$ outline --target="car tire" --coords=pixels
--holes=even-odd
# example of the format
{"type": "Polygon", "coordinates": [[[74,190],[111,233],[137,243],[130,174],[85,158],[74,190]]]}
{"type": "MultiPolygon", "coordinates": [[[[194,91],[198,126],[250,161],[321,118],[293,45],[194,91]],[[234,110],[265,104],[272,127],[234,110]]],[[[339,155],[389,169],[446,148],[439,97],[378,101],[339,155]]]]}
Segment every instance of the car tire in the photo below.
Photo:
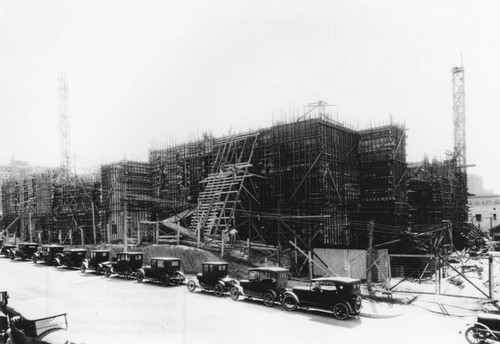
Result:
{"type": "Polygon", "coordinates": [[[111,270],[110,268],[106,268],[104,272],[105,277],[110,277],[111,275],[111,270]]]}
{"type": "Polygon", "coordinates": [[[484,343],[488,336],[488,335],[485,329],[481,328],[478,326],[472,326],[467,329],[464,334],[466,341],[470,344],[477,344],[484,343]]]}
{"type": "Polygon", "coordinates": [[[97,275],[99,275],[103,274],[103,269],[101,267],[97,267],[96,272],[97,275]]]}
{"type": "Polygon", "coordinates": [[[239,288],[234,287],[232,289],[231,287],[230,293],[230,297],[235,301],[237,301],[239,297],[240,293],[238,289],[239,288]]]}
{"type": "Polygon", "coordinates": [[[344,303],[336,303],[332,309],[334,315],[336,319],[340,320],[344,320],[348,318],[349,316],[349,311],[348,306],[344,303]]]}
{"type": "Polygon", "coordinates": [[[143,273],[139,271],[136,274],[136,281],[140,283],[143,281],[144,277],[143,273]]]}
{"type": "Polygon", "coordinates": [[[362,304],[362,300],[360,296],[357,296],[354,303],[354,310],[353,315],[359,315],[361,311],[362,304]]]}
{"type": "Polygon", "coordinates": [[[189,280],[187,284],[187,287],[190,292],[194,292],[196,288],[196,284],[193,280],[189,280]]]}
{"type": "Polygon", "coordinates": [[[267,292],[263,295],[262,299],[265,306],[269,307],[273,307],[274,305],[274,300],[275,302],[274,296],[271,292],[267,292]]]}
{"type": "Polygon", "coordinates": [[[86,271],[86,267],[83,263],[80,268],[81,273],[83,273],[83,275],[86,271]]]}
{"type": "Polygon", "coordinates": [[[292,295],[288,294],[284,296],[281,303],[283,308],[287,311],[293,311],[297,309],[298,305],[298,303],[296,299],[292,295]]]}
{"type": "Polygon", "coordinates": [[[123,275],[124,279],[129,280],[131,278],[131,274],[130,269],[129,271],[128,269],[124,271],[123,275]]]}
{"type": "Polygon", "coordinates": [[[162,277],[161,275],[160,282],[161,286],[165,287],[168,286],[169,282],[169,276],[167,275],[163,275],[162,277]]]}
{"type": "Polygon", "coordinates": [[[214,292],[215,296],[222,297],[224,293],[224,290],[222,285],[218,284],[216,284],[214,288],[214,292]]]}

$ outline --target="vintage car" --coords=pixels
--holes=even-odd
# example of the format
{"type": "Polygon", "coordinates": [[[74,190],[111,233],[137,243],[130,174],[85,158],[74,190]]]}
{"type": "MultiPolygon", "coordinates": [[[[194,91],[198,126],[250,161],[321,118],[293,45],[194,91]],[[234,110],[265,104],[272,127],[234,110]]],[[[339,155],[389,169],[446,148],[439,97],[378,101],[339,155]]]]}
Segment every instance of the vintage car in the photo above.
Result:
{"type": "Polygon", "coordinates": [[[53,265],[57,254],[62,253],[64,249],[64,246],[56,245],[42,245],[41,250],[35,252],[32,257],[32,261],[36,264],[38,261],[42,261],[47,265],[53,265]]]}
{"type": "Polygon", "coordinates": [[[0,249],[0,255],[2,255],[6,258],[9,258],[11,255],[12,250],[16,248],[16,245],[13,244],[3,243],[0,249]]]}
{"type": "Polygon", "coordinates": [[[30,259],[37,250],[39,245],[36,243],[18,243],[16,247],[12,249],[11,250],[10,255],[10,259],[13,260],[17,258],[19,258],[22,260],[30,259]]]}
{"type": "Polygon", "coordinates": [[[202,262],[202,272],[197,274],[195,278],[188,280],[187,287],[190,292],[194,292],[198,286],[205,290],[214,291],[215,296],[221,296],[225,293],[229,292],[236,283],[235,280],[228,277],[228,263],[222,262],[202,262]]]}
{"type": "Polygon", "coordinates": [[[309,286],[298,286],[286,291],[282,297],[282,305],[285,310],[292,311],[298,308],[306,309],[310,308],[328,310],[332,312],[335,317],[340,320],[344,320],[353,315],[357,315],[361,312],[362,301],[360,295],[360,290],[361,280],[344,277],[324,277],[312,279],[309,286]]]}
{"type": "Polygon", "coordinates": [[[73,342],[69,337],[72,335],[67,331],[68,327],[67,321],[66,312],[62,311],[59,306],[46,299],[33,299],[20,302],[13,306],[8,303],[8,293],[4,291],[0,293],[0,339],[1,343],[32,343],[36,339],[44,343],[68,343],[73,342]],[[10,328],[10,334],[7,333],[10,328]]]}
{"type": "Polygon", "coordinates": [[[122,252],[117,254],[116,258],[111,261],[100,263],[100,266],[106,277],[110,277],[113,273],[123,277],[127,279],[133,278],[136,271],[142,267],[143,259],[143,252],[122,252]]]}
{"type": "Polygon", "coordinates": [[[289,270],[284,268],[276,267],[262,267],[249,269],[249,279],[245,280],[237,281],[230,291],[230,295],[233,300],[238,300],[240,294],[249,299],[258,298],[263,300],[264,305],[271,307],[277,302],[281,301],[281,296],[286,290],[288,278],[289,270]]]}
{"type": "Polygon", "coordinates": [[[92,250],[90,253],[90,258],[83,261],[80,267],[81,272],[84,273],[88,270],[95,270],[97,274],[103,274],[103,271],[101,263],[108,261],[110,256],[110,251],[108,250],[92,250]]]}
{"type": "Polygon", "coordinates": [[[54,260],[54,264],[56,268],[59,266],[65,266],[70,269],[77,267],[80,267],[82,263],[86,258],[87,250],[83,248],[77,248],[73,249],[64,249],[62,253],[57,254],[54,260]]]}
{"type": "Polygon", "coordinates": [[[153,281],[159,281],[162,286],[166,286],[170,284],[175,284],[179,285],[183,283],[185,279],[184,274],[180,270],[181,262],[179,258],[171,257],[151,257],[151,264],[142,267],[135,272],[136,281],[141,282],[145,279],[153,281]]]}

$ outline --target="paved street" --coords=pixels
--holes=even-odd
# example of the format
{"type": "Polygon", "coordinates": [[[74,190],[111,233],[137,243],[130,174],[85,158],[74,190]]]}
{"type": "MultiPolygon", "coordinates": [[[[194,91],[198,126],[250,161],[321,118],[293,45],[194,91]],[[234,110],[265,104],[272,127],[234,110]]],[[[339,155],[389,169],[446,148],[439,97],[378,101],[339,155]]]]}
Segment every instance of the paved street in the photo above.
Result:
{"type": "Polygon", "coordinates": [[[38,297],[48,297],[49,302],[59,302],[68,312],[69,326],[75,341],[90,343],[301,343],[461,343],[465,343],[464,337],[457,332],[471,319],[444,317],[411,307],[404,307],[402,316],[390,318],[359,317],[344,321],[335,320],[327,313],[306,311],[286,312],[279,306],[269,309],[260,302],[242,300],[235,302],[228,297],[219,298],[207,293],[189,293],[185,286],[164,288],[154,283],[138,283],[134,280],[127,281],[117,277],[107,278],[90,273],[82,274],[77,270],[70,271],[62,268],[47,267],[43,265],[0,258],[0,289],[10,291],[10,304],[38,297]]]}

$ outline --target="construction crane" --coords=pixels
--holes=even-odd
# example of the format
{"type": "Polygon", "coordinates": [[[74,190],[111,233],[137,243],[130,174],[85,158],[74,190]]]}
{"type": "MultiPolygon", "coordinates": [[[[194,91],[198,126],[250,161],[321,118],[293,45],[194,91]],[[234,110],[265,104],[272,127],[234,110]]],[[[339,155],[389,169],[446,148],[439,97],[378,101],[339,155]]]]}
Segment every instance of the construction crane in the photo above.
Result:
{"type": "Polygon", "coordinates": [[[68,176],[71,168],[70,163],[70,140],[69,117],[68,90],[68,79],[65,71],[61,71],[59,75],[59,123],[60,145],[60,162],[62,171],[65,176],[68,176]]]}
{"type": "Polygon", "coordinates": [[[462,168],[466,168],[466,128],[465,105],[464,71],[463,66],[452,68],[453,113],[454,133],[454,141],[453,156],[458,167],[462,168]]]}

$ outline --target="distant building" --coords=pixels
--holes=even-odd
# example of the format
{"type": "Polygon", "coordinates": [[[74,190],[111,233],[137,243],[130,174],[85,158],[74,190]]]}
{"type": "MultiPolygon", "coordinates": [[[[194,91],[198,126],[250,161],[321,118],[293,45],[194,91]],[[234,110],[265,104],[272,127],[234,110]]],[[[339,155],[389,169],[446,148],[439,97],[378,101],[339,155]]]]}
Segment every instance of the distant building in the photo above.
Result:
{"type": "Polygon", "coordinates": [[[500,195],[486,195],[484,196],[470,196],[468,200],[469,202],[469,221],[480,229],[485,233],[489,234],[494,240],[500,240],[500,233],[496,233],[495,228],[500,226],[500,195]]]}

